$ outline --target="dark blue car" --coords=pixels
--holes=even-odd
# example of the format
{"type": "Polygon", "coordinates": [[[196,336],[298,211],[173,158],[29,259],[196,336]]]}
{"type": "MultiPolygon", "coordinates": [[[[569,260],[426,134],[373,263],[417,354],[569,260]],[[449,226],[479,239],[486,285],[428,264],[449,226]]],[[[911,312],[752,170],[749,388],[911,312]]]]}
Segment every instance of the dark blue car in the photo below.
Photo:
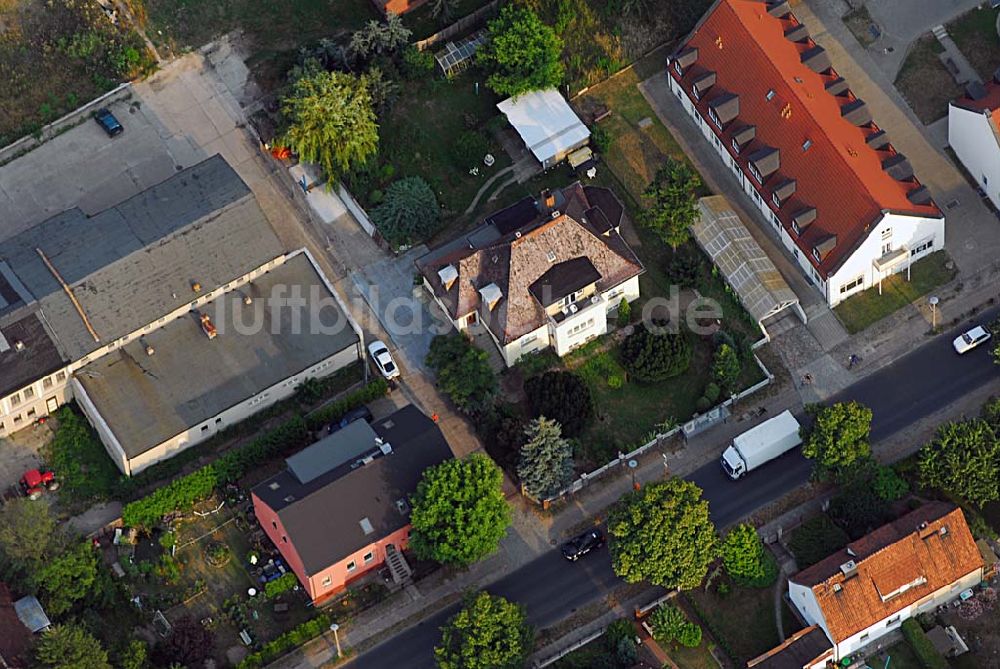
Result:
{"type": "Polygon", "coordinates": [[[106,108],[101,108],[94,113],[94,118],[101,127],[110,137],[114,137],[120,134],[124,131],[123,127],[114,115],[106,108]]]}

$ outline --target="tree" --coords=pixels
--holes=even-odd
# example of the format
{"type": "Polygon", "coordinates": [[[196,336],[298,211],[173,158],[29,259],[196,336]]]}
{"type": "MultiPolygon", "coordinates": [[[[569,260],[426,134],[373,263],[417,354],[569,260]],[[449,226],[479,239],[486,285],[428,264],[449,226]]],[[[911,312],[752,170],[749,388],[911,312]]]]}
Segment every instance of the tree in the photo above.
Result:
{"type": "Polygon", "coordinates": [[[647,188],[643,195],[649,207],[639,221],[652,230],[662,241],[670,246],[674,251],[690,238],[690,227],[698,216],[696,194],[702,184],[699,174],[685,161],[668,157],[665,164],[658,170],[653,181],[647,188]]]}
{"type": "Polygon", "coordinates": [[[23,498],[16,498],[0,507],[0,566],[8,578],[25,585],[27,577],[43,565],[48,558],[62,547],[63,537],[47,504],[23,498]]]}
{"type": "Polygon", "coordinates": [[[722,542],[721,555],[723,564],[731,579],[738,584],[753,587],[767,587],[773,584],[779,574],[774,556],[768,552],[755,528],[751,525],[743,523],[730,530],[722,542]]]}
{"type": "Polygon", "coordinates": [[[504,5],[497,17],[489,23],[490,41],[477,51],[477,60],[491,73],[486,80],[486,85],[500,96],[516,96],[531,91],[556,87],[563,81],[564,73],[561,57],[563,43],[552,28],[544,24],[534,12],[528,8],[512,3],[504,5]]]}
{"type": "Polygon", "coordinates": [[[437,374],[437,384],[459,409],[468,414],[479,415],[490,407],[498,386],[497,378],[488,362],[488,354],[474,345],[462,334],[436,335],[431,343],[426,362],[437,374]]]}
{"type": "Polygon", "coordinates": [[[511,514],[502,491],[502,472],[486,455],[474,454],[462,460],[452,459],[425,470],[412,500],[410,547],[419,558],[460,566],[468,566],[496,550],[511,521],[511,514]]]}
{"type": "Polygon", "coordinates": [[[520,459],[517,469],[518,476],[526,491],[534,497],[540,499],[550,497],[567,485],[572,480],[573,470],[573,450],[571,445],[562,435],[559,423],[544,417],[539,417],[531,422],[525,431],[527,440],[520,450],[520,459]]]}
{"type": "Polygon", "coordinates": [[[371,219],[385,239],[396,248],[416,242],[424,241],[437,230],[440,220],[440,209],[433,190],[423,178],[414,176],[396,180],[385,190],[385,202],[371,212],[371,219]]]}
{"type": "Polygon", "coordinates": [[[42,666],[54,669],[111,669],[107,653],[98,640],[83,628],[72,624],[53,626],[43,633],[35,648],[35,658],[42,666]]]}
{"type": "Polygon", "coordinates": [[[801,452],[808,458],[813,459],[821,472],[841,472],[857,461],[869,458],[871,453],[869,440],[872,411],[856,401],[837,403],[831,406],[814,408],[814,424],[805,437],[801,452]]]}
{"type": "Polygon", "coordinates": [[[149,656],[148,647],[145,642],[140,639],[131,639],[120,654],[118,662],[119,669],[147,669],[149,666],[149,656]]]}
{"type": "Polygon", "coordinates": [[[378,115],[383,115],[391,109],[398,97],[401,89],[400,84],[387,76],[380,67],[372,66],[366,72],[366,79],[373,106],[378,115]]]}
{"type": "Polygon", "coordinates": [[[215,640],[214,634],[191,616],[183,616],[172,625],[173,629],[169,637],[157,644],[154,650],[154,662],[158,667],[175,663],[188,667],[200,666],[203,661],[212,655],[215,640]]]}
{"type": "Polygon", "coordinates": [[[331,180],[338,179],[353,168],[362,166],[377,153],[379,137],[372,101],[367,79],[340,72],[315,71],[304,75],[293,84],[292,93],[282,100],[282,112],[289,126],[279,141],[294,151],[304,161],[319,164],[331,180]]]}
{"type": "Polygon", "coordinates": [[[963,498],[980,507],[990,502],[1000,499],[1000,442],[993,427],[983,419],[974,419],[966,421],[946,423],[938,428],[935,438],[920,451],[919,466],[920,480],[924,486],[938,488],[963,498]]]}
{"type": "Polygon", "coordinates": [[[95,550],[88,542],[78,542],[61,555],[51,558],[34,573],[32,577],[38,589],[46,610],[50,615],[59,616],[70,610],[75,603],[87,597],[90,593],[97,578],[98,562],[95,550]]]}
{"type": "Polygon", "coordinates": [[[619,618],[607,626],[604,637],[605,646],[614,656],[620,666],[633,667],[638,659],[638,650],[636,642],[635,628],[630,620],[625,618],[619,618]]]}
{"type": "Polygon", "coordinates": [[[368,21],[365,26],[353,33],[350,40],[349,49],[361,59],[367,59],[375,55],[392,53],[408,45],[412,32],[404,25],[400,16],[392,12],[388,12],[384,23],[373,19],[368,21]]]}
{"type": "Polygon", "coordinates": [[[482,592],[466,597],[464,608],[451,618],[442,629],[441,644],[434,649],[438,669],[521,669],[532,646],[533,632],[527,623],[523,608],[501,597],[482,592]]]}
{"type": "Polygon", "coordinates": [[[438,18],[444,23],[449,22],[453,17],[458,4],[458,0],[431,0],[431,14],[434,18],[438,18]]]}
{"type": "Polygon", "coordinates": [[[729,345],[724,343],[717,348],[714,355],[712,367],[712,376],[720,388],[726,392],[730,392],[734,391],[741,371],[741,366],[740,361],[734,348],[729,345]]]}
{"type": "Polygon", "coordinates": [[[631,303],[626,299],[622,299],[618,305],[617,318],[617,326],[620,328],[627,326],[631,321],[631,303]]]}
{"type": "Polygon", "coordinates": [[[702,629],[695,623],[691,622],[680,608],[671,604],[664,604],[659,607],[651,614],[650,618],[654,639],[659,643],[666,645],[675,641],[683,646],[693,648],[700,645],[702,637],[702,629]]]}
{"type": "Polygon", "coordinates": [[[678,375],[686,371],[691,361],[692,351],[690,343],[682,333],[653,333],[643,325],[639,327],[622,342],[620,350],[623,363],[631,375],[638,380],[648,382],[658,382],[678,375]]]}
{"type": "Polygon", "coordinates": [[[608,521],[609,547],[615,572],[630,584],[645,580],[667,588],[692,589],[700,584],[716,556],[717,540],[709,514],[708,502],[702,499],[700,487],[689,481],[677,477],[649,485],[640,490],[627,493],[610,512],[608,521]]]}
{"type": "Polygon", "coordinates": [[[536,417],[544,416],[558,422],[565,437],[574,437],[580,434],[587,425],[593,414],[593,402],[589,387],[579,375],[566,371],[549,371],[524,381],[524,391],[536,417]]]}
{"type": "Polygon", "coordinates": [[[852,476],[841,488],[840,493],[830,500],[828,515],[853,540],[859,539],[892,519],[892,515],[885,501],[879,497],[873,488],[868,476],[852,476]]]}
{"type": "Polygon", "coordinates": [[[527,426],[525,419],[517,405],[507,402],[497,402],[476,419],[476,429],[482,439],[486,450],[494,461],[503,468],[509,471],[514,471],[520,458],[520,450],[525,442],[525,430],[527,426]]]}

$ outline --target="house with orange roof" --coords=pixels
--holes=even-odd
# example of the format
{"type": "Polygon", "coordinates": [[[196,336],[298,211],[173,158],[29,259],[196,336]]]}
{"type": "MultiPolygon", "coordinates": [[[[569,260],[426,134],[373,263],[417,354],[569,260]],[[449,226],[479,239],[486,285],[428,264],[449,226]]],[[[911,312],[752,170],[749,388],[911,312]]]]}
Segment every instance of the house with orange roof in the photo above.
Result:
{"type": "Polygon", "coordinates": [[[667,68],[671,90],[803,271],[831,306],[895,273],[908,271],[913,261],[944,247],[945,220],[927,188],[918,181],[906,156],[894,149],[888,132],[876,125],[864,101],[856,96],[834,68],[828,53],[810,37],[809,29],[794,16],[787,1],[778,0],[717,0],[682,44],[668,57],[667,68]]]}
{"type": "Polygon", "coordinates": [[[610,189],[575,183],[567,187],[543,192],[540,199],[528,197],[488,216],[480,226],[434,249],[415,261],[425,287],[459,332],[480,326],[486,329],[509,367],[526,354],[551,348],[560,356],[608,331],[608,316],[624,300],[631,302],[639,297],[639,276],[645,268],[619,232],[625,208],[610,189]]]}
{"type": "Polygon", "coordinates": [[[962,592],[979,584],[983,576],[984,560],[971,534],[961,509],[943,502],[931,502],[851,543],[843,550],[789,578],[789,598],[807,624],[819,626],[833,645],[834,660],[838,661],[901,627],[902,622],[920,613],[930,611],[959,597],[962,592]]]}
{"type": "Polygon", "coordinates": [[[975,83],[967,86],[966,95],[950,103],[948,120],[949,144],[968,172],[996,208],[1000,209],[1000,69],[986,85],[975,83]]]}

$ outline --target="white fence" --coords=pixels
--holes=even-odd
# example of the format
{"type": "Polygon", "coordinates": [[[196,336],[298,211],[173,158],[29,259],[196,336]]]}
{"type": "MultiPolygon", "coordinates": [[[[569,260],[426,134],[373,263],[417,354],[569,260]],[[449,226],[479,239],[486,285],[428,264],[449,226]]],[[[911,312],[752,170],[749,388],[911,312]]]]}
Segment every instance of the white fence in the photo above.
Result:
{"type": "MultiPolygon", "coordinates": [[[[602,476],[611,470],[641,456],[653,447],[658,445],[685,429],[692,421],[683,425],[679,425],[663,433],[656,434],[654,438],[630,452],[623,454],[594,471],[583,474],[568,486],[552,497],[539,501],[546,506],[568,495],[578,492],[584,488],[586,484],[602,476]]],[[[754,360],[765,375],[763,380],[732,396],[705,413],[716,411],[723,407],[729,409],[735,402],[743,399],[757,392],[773,382],[774,376],[755,354],[754,360]]]]}
{"type": "Polygon", "coordinates": [[[376,233],[376,229],[374,225],[370,220],[366,212],[350,193],[342,184],[337,184],[337,193],[347,208],[369,236],[374,237],[376,233]]]}
{"type": "Polygon", "coordinates": [[[85,115],[91,110],[103,104],[108,104],[131,95],[131,82],[125,82],[108,92],[90,101],[43,127],[38,133],[20,138],[0,150],[0,165],[3,165],[29,152],[49,140],[85,120],[85,115]]]}

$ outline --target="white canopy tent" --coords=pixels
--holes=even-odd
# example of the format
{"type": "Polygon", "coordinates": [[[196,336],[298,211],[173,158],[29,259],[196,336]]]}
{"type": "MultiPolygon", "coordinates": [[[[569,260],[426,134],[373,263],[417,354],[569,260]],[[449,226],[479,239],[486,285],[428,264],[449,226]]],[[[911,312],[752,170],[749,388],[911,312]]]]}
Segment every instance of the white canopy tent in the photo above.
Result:
{"type": "Polygon", "coordinates": [[[692,226],[692,233],[700,247],[707,253],[729,284],[736,292],[743,306],[758,323],[766,338],[771,339],[764,325],[765,321],[790,308],[795,312],[804,323],[808,320],[797,297],[758,243],[753,239],[746,227],[724,197],[716,195],[699,199],[700,216],[692,226]]]}
{"type": "Polygon", "coordinates": [[[590,132],[560,93],[554,89],[529,92],[516,97],[509,98],[497,104],[498,109],[504,114],[530,150],[546,169],[561,161],[570,152],[585,145],[589,140],[590,132]]]}

